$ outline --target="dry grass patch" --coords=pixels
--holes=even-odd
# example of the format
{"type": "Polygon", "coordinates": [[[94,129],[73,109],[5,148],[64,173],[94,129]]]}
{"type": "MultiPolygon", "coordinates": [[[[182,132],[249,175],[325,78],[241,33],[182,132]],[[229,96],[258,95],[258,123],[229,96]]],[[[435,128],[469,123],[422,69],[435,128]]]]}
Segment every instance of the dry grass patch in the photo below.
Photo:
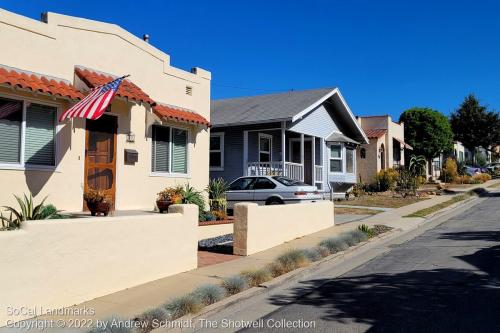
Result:
{"type": "Polygon", "coordinates": [[[342,215],[346,214],[353,215],[374,215],[379,213],[382,211],[377,210],[361,208],[347,207],[335,207],[333,212],[337,215],[342,215]]]}
{"type": "Polygon", "coordinates": [[[402,217],[421,217],[423,218],[429,215],[447,207],[461,201],[468,199],[472,194],[468,193],[466,194],[458,195],[446,201],[427,208],[419,210],[411,214],[402,217]]]}
{"type": "Polygon", "coordinates": [[[375,207],[398,208],[428,199],[429,198],[414,198],[416,197],[406,198],[389,196],[381,195],[367,195],[362,197],[355,200],[343,201],[340,203],[343,205],[362,206],[375,207]]]}

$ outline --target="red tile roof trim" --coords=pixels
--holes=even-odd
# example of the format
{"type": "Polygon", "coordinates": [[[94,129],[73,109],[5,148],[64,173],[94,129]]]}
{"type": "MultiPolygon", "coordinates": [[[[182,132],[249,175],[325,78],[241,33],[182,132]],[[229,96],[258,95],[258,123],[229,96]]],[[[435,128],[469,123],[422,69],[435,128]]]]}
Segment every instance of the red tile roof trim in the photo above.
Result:
{"type": "Polygon", "coordinates": [[[367,129],[369,130],[364,130],[365,133],[368,138],[379,138],[386,134],[387,132],[387,130],[385,129],[367,129]]]}
{"type": "Polygon", "coordinates": [[[153,109],[156,114],[160,117],[174,120],[183,122],[192,123],[203,125],[210,127],[210,123],[207,119],[200,115],[194,112],[183,109],[176,107],[167,105],[157,104],[153,109]]]}
{"type": "Polygon", "coordinates": [[[83,98],[83,94],[66,81],[62,79],[54,78],[47,76],[18,69],[5,66],[0,66],[0,83],[14,87],[19,87],[23,89],[28,89],[34,92],[39,92],[55,96],[59,96],[76,100],[83,98]]]}
{"type": "MultiPolygon", "coordinates": [[[[119,97],[125,98],[136,102],[147,103],[153,107],[156,103],[143,90],[129,80],[125,79],[120,86],[118,90],[116,95],[119,97]]],[[[75,67],[75,73],[85,84],[91,88],[105,84],[117,78],[115,77],[85,68],[75,67]]]]}

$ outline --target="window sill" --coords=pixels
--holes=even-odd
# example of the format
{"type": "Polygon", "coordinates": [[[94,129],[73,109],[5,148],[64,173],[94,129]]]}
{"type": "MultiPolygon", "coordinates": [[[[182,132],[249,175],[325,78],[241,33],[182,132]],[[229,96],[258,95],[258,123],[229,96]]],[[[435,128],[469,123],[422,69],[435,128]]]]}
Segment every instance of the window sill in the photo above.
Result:
{"type": "Polygon", "coordinates": [[[155,177],[174,178],[184,178],[189,179],[191,178],[190,174],[174,173],[155,172],[151,172],[150,175],[150,177],[155,177]]]}
{"type": "Polygon", "coordinates": [[[30,171],[39,171],[56,172],[60,172],[59,168],[54,166],[33,165],[26,165],[26,166],[11,164],[0,164],[0,170],[9,170],[30,171]]]}
{"type": "Polygon", "coordinates": [[[224,171],[224,167],[211,167],[210,166],[209,171],[224,171]]]}

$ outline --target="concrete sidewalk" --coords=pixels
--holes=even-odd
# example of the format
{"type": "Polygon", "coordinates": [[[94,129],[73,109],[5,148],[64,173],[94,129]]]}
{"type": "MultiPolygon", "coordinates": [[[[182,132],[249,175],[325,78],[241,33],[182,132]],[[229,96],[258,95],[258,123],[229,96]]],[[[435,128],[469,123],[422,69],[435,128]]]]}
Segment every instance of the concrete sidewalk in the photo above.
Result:
{"type": "MultiPolygon", "coordinates": [[[[376,224],[383,224],[397,229],[402,233],[416,228],[426,220],[422,218],[404,218],[402,217],[418,210],[436,205],[452,198],[454,195],[432,196],[430,199],[380,213],[361,220],[334,226],[316,233],[302,237],[259,253],[249,256],[193,270],[147,283],[101,297],[73,306],[73,308],[87,308],[95,309],[95,315],[87,318],[94,319],[100,319],[115,315],[125,318],[132,318],[146,310],[160,305],[175,297],[187,294],[200,285],[207,283],[219,283],[222,278],[236,274],[246,269],[263,267],[274,260],[279,255],[290,248],[305,248],[315,246],[322,240],[355,228],[362,223],[372,226],[376,224]]],[[[68,317],[45,316],[38,319],[68,319],[68,317]]],[[[499,180],[490,182],[470,188],[486,187],[499,180]]]]}

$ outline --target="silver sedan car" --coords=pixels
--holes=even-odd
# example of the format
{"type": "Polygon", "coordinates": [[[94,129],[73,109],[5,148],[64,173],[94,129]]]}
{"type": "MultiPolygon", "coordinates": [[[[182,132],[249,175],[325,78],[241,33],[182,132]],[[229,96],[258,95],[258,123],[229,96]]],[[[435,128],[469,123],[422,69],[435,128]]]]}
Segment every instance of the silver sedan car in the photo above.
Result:
{"type": "Polygon", "coordinates": [[[324,199],[316,187],[305,183],[281,176],[247,176],[238,178],[231,183],[227,192],[228,209],[232,209],[235,203],[242,202],[253,202],[262,205],[288,204],[293,203],[315,202],[324,199]]]}

